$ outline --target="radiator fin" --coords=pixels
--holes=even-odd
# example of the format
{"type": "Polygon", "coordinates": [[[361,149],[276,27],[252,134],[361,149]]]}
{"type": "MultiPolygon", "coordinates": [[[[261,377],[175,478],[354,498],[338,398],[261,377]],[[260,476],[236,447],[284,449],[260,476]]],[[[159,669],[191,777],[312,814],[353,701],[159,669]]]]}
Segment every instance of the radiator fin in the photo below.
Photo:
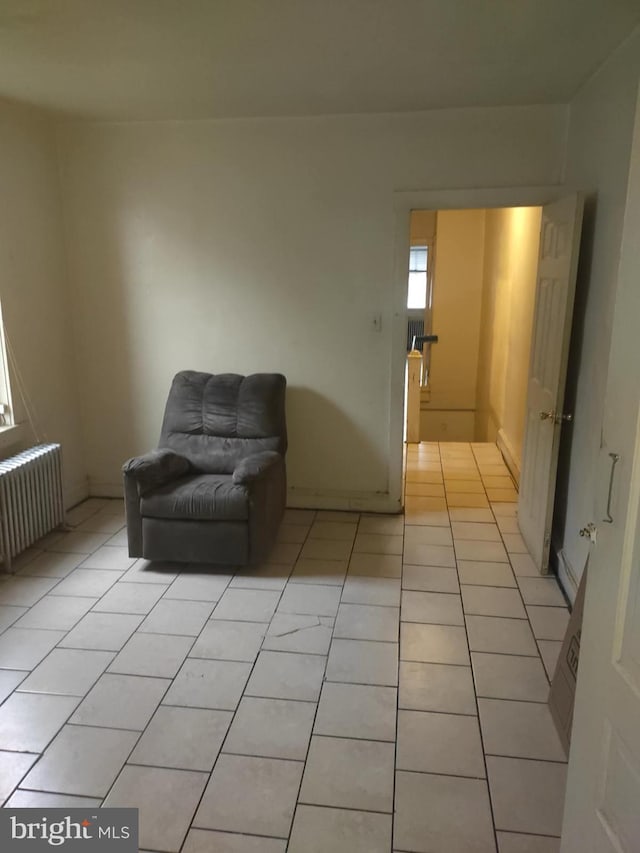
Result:
{"type": "Polygon", "coordinates": [[[62,483],[61,448],[59,444],[43,444],[31,448],[0,462],[0,550],[5,571],[11,571],[12,559],[64,521],[64,511],[62,483]]]}

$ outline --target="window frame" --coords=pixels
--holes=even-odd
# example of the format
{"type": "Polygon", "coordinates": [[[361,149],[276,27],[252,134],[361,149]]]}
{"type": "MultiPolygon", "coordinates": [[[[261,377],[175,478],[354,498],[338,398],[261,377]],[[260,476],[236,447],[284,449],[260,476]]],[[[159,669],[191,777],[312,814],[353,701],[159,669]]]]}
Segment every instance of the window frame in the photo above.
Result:
{"type": "MultiPolygon", "coordinates": [[[[426,270],[425,308],[410,308],[408,303],[409,287],[407,276],[407,296],[406,300],[408,316],[415,315],[418,311],[423,311],[424,321],[424,334],[429,335],[433,333],[433,320],[432,316],[433,300],[433,292],[436,246],[436,235],[428,240],[422,239],[418,242],[411,242],[409,248],[409,264],[408,275],[414,271],[420,271],[411,269],[411,250],[418,248],[426,248],[427,255],[426,270]]],[[[431,344],[425,343],[422,350],[422,356],[421,387],[427,388],[431,363],[431,344]]]]}

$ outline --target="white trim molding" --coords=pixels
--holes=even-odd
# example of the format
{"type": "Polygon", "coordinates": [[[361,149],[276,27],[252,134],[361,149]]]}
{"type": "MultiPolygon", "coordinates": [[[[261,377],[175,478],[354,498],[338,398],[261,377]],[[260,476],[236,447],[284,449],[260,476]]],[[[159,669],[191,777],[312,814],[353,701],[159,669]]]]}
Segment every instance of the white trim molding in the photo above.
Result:
{"type": "MultiPolygon", "coordinates": [[[[319,490],[289,487],[287,497],[287,508],[330,510],[395,514],[402,512],[402,506],[400,500],[396,500],[387,492],[376,492],[329,490],[319,490]]],[[[123,484],[89,480],[88,489],[88,497],[122,498],[124,494],[123,484]]]]}
{"type": "Polygon", "coordinates": [[[569,561],[564,549],[560,549],[556,554],[557,564],[557,574],[559,582],[563,589],[566,595],[573,605],[575,600],[579,583],[579,579],[576,574],[575,570],[569,561]]]}
{"type": "Polygon", "coordinates": [[[292,508],[349,511],[361,511],[374,513],[397,514],[402,512],[402,504],[400,499],[396,499],[387,492],[374,493],[370,492],[320,490],[297,488],[289,488],[287,496],[287,507],[292,508]]]}
{"type": "Polygon", "coordinates": [[[117,498],[124,498],[124,488],[123,483],[111,483],[96,481],[89,478],[88,485],[88,497],[94,497],[117,498]]]}
{"type": "MultiPolygon", "coordinates": [[[[410,215],[412,210],[469,209],[543,205],[561,196],[566,190],[560,183],[540,186],[477,187],[398,190],[393,193],[392,202],[395,215],[395,237],[393,267],[393,314],[391,328],[388,471],[389,497],[392,504],[402,501],[404,414],[407,312],[407,261],[410,244],[410,215]]],[[[389,512],[398,511],[390,508],[389,512]]]]}
{"type": "Polygon", "coordinates": [[[504,430],[501,428],[497,433],[496,443],[514,480],[518,488],[520,481],[520,463],[504,430]]]}

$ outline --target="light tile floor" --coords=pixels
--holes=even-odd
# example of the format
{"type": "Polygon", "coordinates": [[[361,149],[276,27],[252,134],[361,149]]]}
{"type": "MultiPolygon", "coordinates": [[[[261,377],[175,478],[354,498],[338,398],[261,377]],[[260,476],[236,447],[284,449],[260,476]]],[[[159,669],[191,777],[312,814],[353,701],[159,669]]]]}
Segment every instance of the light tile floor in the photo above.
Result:
{"type": "Polygon", "coordinates": [[[19,559],[17,575],[0,577],[0,801],[7,806],[137,806],[140,810],[140,849],[168,853],[400,853],[558,853],[566,764],[546,705],[549,683],[569,616],[555,579],[539,577],[517,530],[515,489],[495,445],[446,443],[410,446],[406,454],[406,514],[400,517],[289,510],[269,562],[258,569],[233,571],[149,563],[128,558],[121,501],[90,499],[69,513],[71,532],[51,534],[19,559]]]}

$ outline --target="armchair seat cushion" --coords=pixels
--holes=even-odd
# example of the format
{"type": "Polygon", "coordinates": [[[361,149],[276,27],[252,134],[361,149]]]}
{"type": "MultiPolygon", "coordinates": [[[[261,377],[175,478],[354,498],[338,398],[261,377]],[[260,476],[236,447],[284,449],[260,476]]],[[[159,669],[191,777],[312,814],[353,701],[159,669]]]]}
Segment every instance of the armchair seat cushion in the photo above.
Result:
{"type": "Polygon", "coordinates": [[[249,504],[248,491],[244,486],[234,484],[232,475],[203,474],[180,478],[144,494],[140,500],[140,512],[143,517],[190,520],[245,521],[249,518],[249,504]]]}

